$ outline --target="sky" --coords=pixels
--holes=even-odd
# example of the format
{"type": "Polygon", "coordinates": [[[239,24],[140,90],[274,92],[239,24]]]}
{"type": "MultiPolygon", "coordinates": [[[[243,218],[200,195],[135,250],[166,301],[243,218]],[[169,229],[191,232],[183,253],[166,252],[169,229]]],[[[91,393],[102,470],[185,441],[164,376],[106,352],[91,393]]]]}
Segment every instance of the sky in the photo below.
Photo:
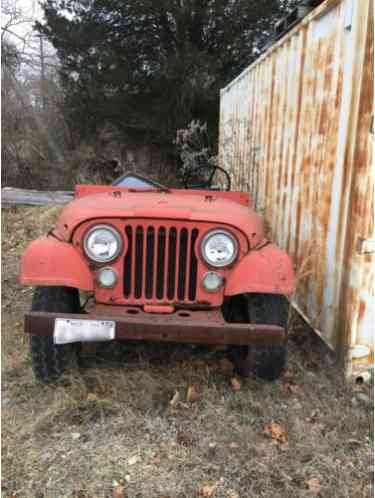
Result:
{"type": "Polygon", "coordinates": [[[19,12],[19,18],[10,25],[6,34],[7,39],[15,43],[18,48],[23,49],[28,52],[35,50],[34,47],[36,40],[35,32],[33,34],[33,25],[36,20],[42,20],[42,13],[38,0],[2,0],[2,28],[6,27],[10,21],[10,16],[5,13],[11,9],[19,12]]]}
{"type": "MultiPolygon", "coordinates": [[[[40,38],[33,30],[33,26],[36,20],[42,21],[43,17],[42,10],[39,4],[39,0],[2,0],[2,17],[1,21],[2,27],[2,36],[4,33],[4,28],[7,28],[5,39],[14,43],[20,52],[24,54],[22,67],[29,70],[36,69],[40,62],[40,38]],[[11,15],[6,13],[13,10],[17,10],[17,17],[16,21],[11,22],[11,15]]],[[[45,40],[43,40],[43,49],[45,56],[45,62],[48,66],[49,63],[53,64],[55,57],[55,52],[52,46],[45,40]]]]}

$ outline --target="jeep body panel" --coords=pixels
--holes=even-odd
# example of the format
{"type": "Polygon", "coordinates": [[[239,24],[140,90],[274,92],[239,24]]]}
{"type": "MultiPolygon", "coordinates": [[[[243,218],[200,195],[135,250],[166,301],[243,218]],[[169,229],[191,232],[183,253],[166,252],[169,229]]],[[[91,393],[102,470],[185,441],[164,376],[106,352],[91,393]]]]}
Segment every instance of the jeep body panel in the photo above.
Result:
{"type": "Polygon", "coordinates": [[[135,193],[150,192],[150,190],[155,193],[165,192],[177,194],[183,196],[198,196],[202,197],[206,196],[231,200],[245,206],[252,206],[251,198],[249,192],[215,190],[199,189],[175,189],[162,187],[148,190],[144,189],[134,189],[125,187],[100,185],[80,184],[75,186],[74,194],[76,199],[99,193],[130,192],[135,193]]]}
{"type": "Polygon", "coordinates": [[[295,285],[295,279],[293,266],[290,259],[286,253],[273,244],[267,243],[262,247],[249,251],[234,267],[228,276],[225,287],[225,296],[231,296],[244,293],[264,293],[281,294],[289,296],[293,293],[295,285]]]}
{"type": "MultiPolygon", "coordinates": [[[[208,231],[222,228],[234,235],[239,243],[239,261],[248,253],[249,247],[248,238],[240,231],[222,224],[181,220],[158,219],[130,218],[124,217],[122,218],[98,218],[81,223],[74,232],[72,244],[82,255],[91,266],[93,273],[104,264],[97,264],[88,259],[84,252],[82,241],[86,233],[96,225],[107,224],[116,229],[122,236],[124,249],[120,255],[109,264],[117,273],[120,277],[115,287],[111,288],[105,288],[95,285],[95,298],[98,303],[126,305],[165,305],[163,304],[190,306],[219,306],[223,303],[225,283],[233,267],[218,268],[214,270],[223,277],[224,285],[216,292],[207,292],[201,284],[203,275],[212,269],[202,259],[200,249],[201,242],[204,236],[208,231]],[[165,230],[167,239],[172,230],[176,230],[180,235],[182,230],[186,230],[189,238],[186,258],[182,277],[180,270],[180,262],[176,260],[175,269],[173,277],[173,290],[170,295],[168,291],[169,285],[168,281],[170,273],[168,269],[170,257],[166,246],[164,258],[158,259],[156,234],[161,229],[165,230]],[[143,266],[142,275],[142,282],[138,296],[135,291],[137,278],[135,274],[136,263],[135,258],[136,247],[135,234],[141,229],[144,242],[143,247],[138,256],[142,261],[143,266]],[[189,297],[189,290],[193,271],[190,253],[192,234],[194,230],[198,231],[193,252],[196,256],[194,295],[189,297]],[[155,233],[153,262],[152,267],[146,272],[147,259],[147,234],[151,228],[155,233]],[[159,265],[163,266],[163,289],[162,296],[157,296],[157,285],[159,265]],[[126,255],[130,249],[133,259],[131,269],[126,265],[126,255]],[[185,278],[185,293],[178,292],[180,278],[185,278]],[[125,295],[125,279],[131,280],[129,295],[125,295]],[[132,244],[126,236],[126,228],[131,228],[133,235],[132,244]],[[151,291],[147,292],[146,273],[149,275],[151,291]]],[[[175,253],[179,252],[178,246],[175,253]]]]}
{"type": "Polygon", "coordinates": [[[72,244],[60,241],[50,235],[39,237],[28,245],[26,250],[21,259],[20,282],[22,285],[43,286],[66,286],[88,291],[94,290],[94,278],[87,262],[78,251],[74,248],[72,244]]]}
{"type": "MultiPolygon", "coordinates": [[[[123,280],[121,279],[115,288],[107,289],[96,286],[94,275],[95,271],[95,264],[91,262],[85,257],[82,247],[78,242],[89,228],[106,220],[100,220],[83,224],[78,228],[73,244],[59,241],[52,236],[44,236],[30,243],[21,260],[20,283],[24,285],[45,286],[62,285],[89,291],[95,291],[97,302],[113,304],[151,304],[155,301],[148,300],[143,296],[138,300],[125,300],[123,293],[123,280]]],[[[197,293],[197,304],[204,304],[210,306],[221,306],[224,296],[231,296],[250,292],[281,294],[288,296],[293,293],[295,284],[294,270],[290,260],[286,253],[273,244],[266,243],[258,249],[246,251],[246,242],[244,237],[237,233],[235,234],[240,240],[240,255],[238,261],[231,267],[216,270],[225,279],[223,289],[215,293],[207,293],[200,287],[197,293]]],[[[110,265],[121,275],[124,273],[123,260],[121,256],[110,265]]],[[[122,219],[111,220],[111,225],[120,230],[124,223],[122,219]]],[[[198,281],[207,269],[204,264],[199,264],[198,281]]],[[[209,225],[203,224],[203,233],[210,229],[209,225]]],[[[220,224],[214,226],[229,229],[220,224]]]]}
{"type": "MultiPolygon", "coordinates": [[[[63,209],[56,228],[53,232],[30,243],[23,256],[21,263],[20,282],[25,285],[44,286],[61,285],[94,292],[97,303],[141,306],[148,305],[221,306],[225,297],[248,292],[291,294],[294,288],[294,270],[287,254],[265,239],[262,218],[251,209],[249,195],[240,193],[200,191],[133,191],[102,186],[84,186],[76,187],[76,198],[63,209]],[[184,278],[176,267],[172,295],[167,296],[167,274],[166,261],[161,263],[165,274],[163,283],[157,282],[158,250],[155,243],[151,281],[152,292],[147,294],[145,284],[138,296],[134,294],[134,267],[134,246],[132,268],[126,270],[125,256],[129,248],[129,241],[125,232],[127,227],[133,230],[133,247],[136,230],[141,229],[145,238],[151,228],[155,238],[161,229],[166,230],[167,238],[172,230],[186,230],[188,234],[188,247],[184,271],[187,275],[184,283],[185,291],[179,295],[178,289],[178,279],[184,278]],[[110,265],[120,277],[113,288],[103,288],[96,284],[96,272],[104,265],[92,261],[87,257],[83,248],[83,240],[87,231],[97,224],[108,224],[117,230],[123,240],[123,250],[110,265]],[[200,249],[202,239],[208,231],[220,228],[231,232],[239,242],[239,255],[233,264],[223,268],[210,268],[202,259],[200,249]],[[213,293],[206,291],[201,284],[204,274],[213,269],[223,278],[222,288],[213,293]],[[195,291],[189,296],[192,252],[196,259],[195,291]],[[124,295],[125,279],[131,279],[133,288],[129,295],[124,295]],[[193,230],[198,232],[194,247],[190,248],[193,230]],[[156,291],[158,285],[163,287],[162,295],[157,298],[156,291]]],[[[146,241],[140,256],[146,268],[146,241]]]]}
{"type": "Polygon", "coordinates": [[[79,196],[73,201],[64,207],[54,233],[57,238],[67,241],[71,240],[75,229],[85,221],[106,218],[160,219],[182,221],[207,222],[231,226],[243,232],[248,239],[250,247],[255,247],[264,241],[263,223],[261,217],[250,207],[248,198],[244,194],[227,192],[193,191],[175,190],[166,192],[142,191],[133,192],[128,189],[116,189],[107,187],[103,192],[79,196]],[[221,194],[233,194],[230,196],[224,196],[221,194]]]}

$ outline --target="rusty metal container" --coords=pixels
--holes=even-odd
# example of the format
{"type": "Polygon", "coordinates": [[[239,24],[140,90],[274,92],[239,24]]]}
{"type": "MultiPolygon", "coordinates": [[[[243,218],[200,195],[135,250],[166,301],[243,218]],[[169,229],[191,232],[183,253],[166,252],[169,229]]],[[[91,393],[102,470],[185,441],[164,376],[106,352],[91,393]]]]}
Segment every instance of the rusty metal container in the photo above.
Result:
{"type": "Polygon", "coordinates": [[[255,209],[264,213],[273,239],[293,257],[298,277],[298,287],[292,302],[329,346],[348,359],[349,373],[358,374],[373,363],[374,293],[374,232],[373,205],[374,179],[372,167],[374,62],[373,57],[373,0],[326,0],[306,16],[302,21],[275,43],[221,92],[219,157],[221,165],[230,172],[236,189],[250,191],[255,209]]]}

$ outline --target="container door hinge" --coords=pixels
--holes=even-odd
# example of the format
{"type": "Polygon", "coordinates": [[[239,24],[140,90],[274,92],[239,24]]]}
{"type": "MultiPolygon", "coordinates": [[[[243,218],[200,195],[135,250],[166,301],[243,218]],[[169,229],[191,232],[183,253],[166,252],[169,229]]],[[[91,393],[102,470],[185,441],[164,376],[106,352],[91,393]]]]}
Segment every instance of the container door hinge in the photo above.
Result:
{"type": "Polygon", "coordinates": [[[345,6],[344,26],[346,30],[350,31],[352,26],[353,12],[354,5],[353,4],[353,0],[347,0],[345,6]]]}
{"type": "Polygon", "coordinates": [[[363,238],[359,238],[357,241],[357,250],[358,254],[364,255],[365,254],[370,254],[374,253],[375,247],[375,239],[373,238],[367,239],[363,238]]]}

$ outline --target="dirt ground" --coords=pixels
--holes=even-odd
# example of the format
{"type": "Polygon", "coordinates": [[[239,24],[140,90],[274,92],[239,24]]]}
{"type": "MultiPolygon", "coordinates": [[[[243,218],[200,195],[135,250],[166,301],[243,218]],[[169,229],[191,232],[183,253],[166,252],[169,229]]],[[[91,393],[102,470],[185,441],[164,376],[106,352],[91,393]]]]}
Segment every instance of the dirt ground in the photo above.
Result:
{"type": "Polygon", "coordinates": [[[356,498],[373,497],[373,398],[371,385],[357,385],[345,382],[340,369],[329,356],[322,355],[303,325],[296,320],[293,325],[288,369],[281,381],[266,383],[253,379],[233,383],[232,365],[222,352],[184,346],[134,345],[114,345],[84,367],[76,368],[58,385],[44,386],[35,381],[32,374],[27,341],[23,333],[22,315],[31,303],[32,289],[21,287],[17,282],[19,259],[27,242],[52,227],[60,208],[12,208],[3,210],[2,333],[2,497],[51,498],[104,498],[125,496],[129,498],[236,498],[259,497],[272,498],[315,497],[356,498]]]}

